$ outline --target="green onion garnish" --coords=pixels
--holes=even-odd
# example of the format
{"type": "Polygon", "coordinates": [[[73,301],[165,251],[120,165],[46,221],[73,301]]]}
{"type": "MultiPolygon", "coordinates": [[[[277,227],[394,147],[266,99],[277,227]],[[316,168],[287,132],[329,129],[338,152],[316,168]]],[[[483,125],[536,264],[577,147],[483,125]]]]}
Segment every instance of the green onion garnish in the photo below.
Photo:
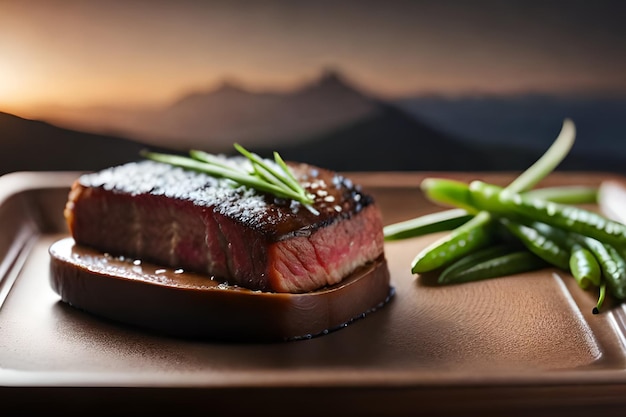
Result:
{"type": "Polygon", "coordinates": [[[228,164],[222,159],[214,155],[198,150],[190,150],[189,157],[176,155],[145,151],[140,154],[147,159],[172,165],[204,173],[215,177],[228,179],[238,184],[263,192],[269,193],[277,197],[298,201],[314,214],[318,214],[317,210],[312,207],[314,200],[313,196],[305,190],[292,173],[287,165],[277,152],[274,152],[274,164],[247,150],[236,142],[234,148],[249,160],[252,166],[251,171],[228,164]]]}

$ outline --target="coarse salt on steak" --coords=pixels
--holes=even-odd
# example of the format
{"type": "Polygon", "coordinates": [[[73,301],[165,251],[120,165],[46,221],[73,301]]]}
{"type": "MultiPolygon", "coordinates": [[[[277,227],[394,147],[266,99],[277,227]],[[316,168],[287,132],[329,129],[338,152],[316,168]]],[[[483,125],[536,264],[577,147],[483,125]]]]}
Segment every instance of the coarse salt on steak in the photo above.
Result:
{"type": "MultiPolygon", "coordinates": [[[[153,161],[141,161],[110,168],[81,176],[72,186],[64,213],[72,236],[77,244],[94,248],[113,255],[148,261],[169,267],[208,274],[211,278],[254,290],[296,293],[307,292],[338,283],[358,267],[383,257],[383,239],[381,215],[372,197],[364,193],[348,179],[336,173],[309,165],[290,163],[290,168],[302,186],[316,197],[313,206],[319,213],[315,213],[296,202],[279,198],[236,185],[231,181],[153,161]]],[[[227,158],[226,162],[238,165],[249,163],[243,158],[227,158]]]]}

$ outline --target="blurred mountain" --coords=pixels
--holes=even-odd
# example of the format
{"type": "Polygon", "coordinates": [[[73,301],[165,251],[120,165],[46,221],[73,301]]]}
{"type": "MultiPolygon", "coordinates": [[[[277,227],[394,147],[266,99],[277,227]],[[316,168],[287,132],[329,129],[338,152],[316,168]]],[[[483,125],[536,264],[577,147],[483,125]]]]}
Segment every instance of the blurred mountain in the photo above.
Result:
{"type": "Polygon", "coordinates": [[[41,171],[72,170],[85,171],[94,170],[139,159],[139,151],[147,146],[138,142],[117,137],[85,133],[56,127],[47,123],[25,119],[9,114],[0,112],[0,175],[15,171],[41,171]]]}
{"type": "MultiPolygon", "coordinates": [[[[488,159],[460,141],[446,136],[418,122],[401,110],[383,103],[372,101],[372,105],[376,110],[370,115],[324,134],[313,135],[299,142],[277,144],[270,142],[265,146],[254,146],[250,149],[271,157],[271,151],[278,150],[287,159],[302,161],[341,171],[390,170],[449,170],[488,169],[488,159]]],[[[148,147],[156,151],[177,152],[174,148],[160,147],[120,137],[81,132],[58,127],[45,122],[25,119],[6,113],[0,113],[0,174],[15,171],[77,170],[84,171],[94,170],[139,159],[139,151],[148,147]]],[[[233,153],[231,145],[228,153],[233,153]]]]}
{"type": "Polygon", "coordinates": [[[0,113],[0,173],[21,170],[92,170],[137,159],[143,147],[180,153],[195,148],[215,153],[233,153],[232,142],[238,142],[267,157],[276,149],[286,159],[301,161],[341,171],[383,171],[387,170],[444,171],[522,171],[539,158],[557,136],[564,117],[571,117],[577,125],[578,133],[575,147],[558,169],[626,172],[623,134],[600,129],[605,121],[622,117],[625,108],[556,101],[543,97],[507,97],[449,99],[440,97],[417,97],[390,103],[362,93],[336,71],[327,71],[318,80],[288,93],[266,92],[250,92],[231,82],[225,82],[217,89],[187,94],[164,107],[139,109],[103,108],[72,111],[74,120],[95,121],[99,114],[100,126],[75,123],[63,127],[0,113]]]}
{"type": "Polygon", "coordinates": [[[270,157],[273,150],[278,150],[283,158],[298,161],[303,161],[341,171],[446,170],[458,171],[469,170],[491,170],[492,162],[484,150],[475,148],[462,139],[442,133],[420,122],[399,108],[379,101],[373,114],[328,133],[314,136],[303,142],[277,145],[273,144],[251,149],[263,156],[270,157]]]}
{"type": "Polygon", "coordinates": [[[590,96],[552,96],[541,94],[524,94],[507,96],[471,96],[461,97],[423,96],[404,99],[395,103],[404,110],[441,131],[453,135],[462,135],[479,146],[514,147],[530,149],[536,152],[545,150],[550,145],[557,135],[564,117],[574,120],[577,130],[577,138],[572,154],[583,160],[585,155],[592,161],[605,156],[609,162],[617,157],[626,158],[626,97],[590,96]]]}
{"type": "MultiPolygon", "coordinates": [[[[277,144],[270,142],[264,146],[254,146],[249,148],[265,156],[271,156],[272,151],[278,150],[285,159],[303,161],[341,171],[398,170],[489,170],[489,160],[487,156],[467,145],[463,141],[449,137],[420,123],[398,108],[383,103],[375,102],[376,110],[370,115],[324,134],[314,135],[300,142],[277,144]]],[[[45,122],[25,119],[5,113],[0,113],[0,174],[15,171],[32,170],[36,171],[53,170],[94,170],[139,159],[140,150],[147,148],[159,151],[179,152],[174,148],[160,147],[119,137],[86,133],[57,127],[45,122]]],[[[234,154],[232,145],[227,153],[234,154]]]]}
{"type": "Polygon", "coordinates": [[[104,107],[81,109],[48,109],[47,114],[39,117],[57,125],[93,132],[109,132],[160,145],[172,146],[181,149],[198,148],[215,152],[229,149],[234,141],[249,146],[269,141],[280,143],[296,141],[327,132],[367,116],[376,109],[374,101],[351,86],[338,71],[328,70],[318,79],[291,92],[286,93],[266,92],[250,92],[232,82],[225,82],[215,89],[187,94],[174,102],[158,108],[126,108],[104,107]]]}
{"type": "Polygon", "coordinates": [[[359,91],[339,72],[330,70],[323,73],[317,80],[288,93],[267,92],[253,93],[232,82],[225,82],[217,89],[186,94],[174,102],[159,109],[137,109],[125,112],[109,108],[109,118],[103,116],[106,109],[92,109],[93,113],[76,111],[72,113],[76,117],[100,116],[101,123],[117,123],[114,129],[110,124],[107,130],[115,131],[118,136],[128,137],[182,151],[193,148],[216,152],[233,153],[232,142],[238,142],[263,155],[271,156],[271,151],[278,150],[287,159],[304,161],[340,171],[395,170],[446,170],[489,169],[490,161],[482,152],[474,149],[455,135],[443,134],[416,119],[403,110],[359,91]]]}

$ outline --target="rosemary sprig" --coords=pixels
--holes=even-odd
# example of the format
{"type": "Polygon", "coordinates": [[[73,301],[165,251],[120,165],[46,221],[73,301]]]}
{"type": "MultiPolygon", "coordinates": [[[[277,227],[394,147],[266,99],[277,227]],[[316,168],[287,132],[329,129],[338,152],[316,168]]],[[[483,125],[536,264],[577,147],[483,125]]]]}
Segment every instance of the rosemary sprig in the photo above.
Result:
{"type": "Polygon", "coordinates": [[[200,150],[193,150],[189,152],[190,157],[147,151],[142,152],[142,156],[147,159],[172,165],[187,169],[205,173],[215,177],[229,179],[238,184],[263,192],[269,193],[281,198],[291,199],[299,202],[312,212],[318,214],[312,206],[314,200],[312,195],[307,192],[297,180],[284,161],[277,152],[274,152],[274,160],[276,167],[258,155],[247,150],[235,142],[234,148],[249,160],[252,167],[251,171],[228,164],[218,157],[200,150]]]}

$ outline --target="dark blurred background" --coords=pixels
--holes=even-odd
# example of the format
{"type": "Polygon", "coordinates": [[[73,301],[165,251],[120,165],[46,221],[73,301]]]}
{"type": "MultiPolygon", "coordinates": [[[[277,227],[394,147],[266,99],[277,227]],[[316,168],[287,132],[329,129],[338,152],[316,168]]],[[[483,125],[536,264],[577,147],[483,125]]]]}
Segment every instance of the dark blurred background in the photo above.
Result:
{"type": "Polygon", "coordinates": [[[626,173],[626,24],[626,3],[619,1],[332,1],[138,1],[117,2],[53,0],[24,2],[0,0],[0,174],[25,170],[93,170],[136,159],[143,148],[181,152],[192,148],[229,153],[236,141],[264,155],[276,149],[287,159],[299,160],[342,171],[414,170],[499,171],[521,170],[538,158],[558,135],[564,117],[572,118],[578,130],[575,147],[559,169],[626,173]]]}

